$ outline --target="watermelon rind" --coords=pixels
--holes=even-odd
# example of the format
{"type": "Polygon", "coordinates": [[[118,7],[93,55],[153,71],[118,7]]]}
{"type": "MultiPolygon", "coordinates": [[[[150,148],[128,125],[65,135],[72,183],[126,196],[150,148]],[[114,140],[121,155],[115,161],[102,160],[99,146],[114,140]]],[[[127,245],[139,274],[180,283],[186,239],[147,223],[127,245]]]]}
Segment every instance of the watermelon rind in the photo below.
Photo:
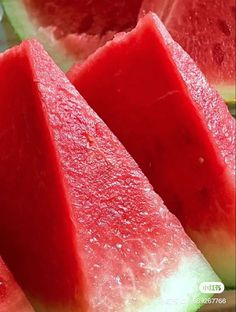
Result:
{"type": "Polygon", "coordinates": [[[234,101],[235,103],[236,97],[236,88],[234,84],[232,82],[232,86],[228,85],[227,86],[225,85],[215,85],[215,87],[221,95],[225,100],[227,102],[232,102],[234,101]]]}
{"type": "Polygon", "coordinates": [[[231,114],[235,117],[236,117],[236,86],[233,84],[232,86],[218,85],[216,85],[214,86],[220,94],[225,101],[228,107],[231,114]]]}
{"type": "Polygon", "coordinates": [[[0,1],[9,20],[9,21],[17,35],[20,39],[37,38],[44,46],[47,51],[53,58],[55,62],[59,65],[62,70],[67,71],[72,65],[76,60],[71,54],[67,52],[60,40],[56,40],[53,35],[52,31],[49,27],[45,29],[39,26],[36,21],[32,20],[28,14],[24,4],[21,0],[14,1],[4,0],[0,0],[0,1]]]}
{"type": "Polygon", "coordinates": [[[0,7],[0,37],[1,39],[0,52],[3,52],[6,48],[7,50],[7,46],[6,42],[7,42],[5,31],[3,26],[2,23],[1,24],[3,14],[1,6],[0,7]]]}
{"type": "MultiPolygon", "coordinates": [[[[198,310],[199,308],[207,303],[214,294],[206,294],[200,292],[199,287],[201,282],[217,282],[219,281],[214,274],[212,274],[207,262],[204,263],[203,258],[199,255],[200,256],[191,257],[191,260],[187,258],[183,258],[179,266],[179,270],[175,273],[169,277],[164,280],[161,285],[160,298],[154,300],[144,307],[136,312],[151,312],[155,311],[166,312],[164,311],[173,312],[193,312],[198,310]]],[[[131,312],[128,309],[127,312],[131,312]]]]}
{"type": "MultiPolygon", "coordinates": [[[[140,308],[132,307],[132,298],[126,298],[126,307],[123,312],[194,312],[198,311],[201,307],[210,302],[210,300],[213,294],[200,293],[199,287],[202,282],[218,282],[220,281],[213,272],[208,263],[204,259],[201,254],[195,255],[196,256],[191,255],[190,257],[182,257],[178,268],[167,277],[161,281],[155,286],[160,289],[160,294],[158,298],[154,298],[151,300],[144,297],[140,299],[141,304],[140,308]]],[[[34,299],[34,308],[38,311],[62,312],[67,311],[76,312],[78,311],[66,306],[56,305],[44,307],[41,302],[34,299]]],[[[154,270],[159,268],[151,268],[154,270]]],[[[108,311],[113,311],[112,309],[108,311]]]]}
{"type": "Polygon", "coordinates": [[[230,113],[235,117],[236,117],[236,101],[234,100],[235,101],[231,101],[227,103],[230,113]]]}

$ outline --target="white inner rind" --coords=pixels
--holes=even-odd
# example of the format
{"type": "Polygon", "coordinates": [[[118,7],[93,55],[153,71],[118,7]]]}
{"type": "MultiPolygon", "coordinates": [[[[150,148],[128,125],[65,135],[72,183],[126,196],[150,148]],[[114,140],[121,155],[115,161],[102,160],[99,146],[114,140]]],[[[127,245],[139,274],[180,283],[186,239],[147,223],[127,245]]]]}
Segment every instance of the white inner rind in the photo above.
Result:
{"type": "Polygon", "coordinates": [[[167,278],[163,279],[160,285],[160,296],[156,299],[145,304],[142,308],[135,310],[127,308],[125,312],[193,312],[198,310],[204,303],[206,299],[212,297],[212,294],[204,294],[200,292],[199,285],[203,282],[216,282],[220,280],[214,273],[204,258],[200,254],[193,257],[183,258],[179,264],[179,268],[176,273],[167,278]]]}
{"type": "MultiPolygon", "coordinates": [[[[212,294],[204,294],[200,292],[199,287],[202,282],[216,282],[220,281],[207,262],[200,253],[194,255],[192,254],[188,257],[184,256],[180,262],[178,268],[174,274],[172,274],[168,277],[164,277],[162,281],[157,280],[156,285],[152,286],[160,290],[156,298],[152,299],[145,297],[141,298],[139,295],[139,308],[134,303],[133,298],[125,298],[125,291],[124,296],[125,308],[118,311],[127,312],[195,312],[205,303],[207,299],[213,296],[212,294]]],[[[34,305],[37,311],[54,312],[83,312],[78,310],[78,308],[72,307],[68,302],[68,306],[52,305],[54,306],[47,305],[43,305],[39,302],[34,305]]],[[[108,306],[106,312],[117,312],[112,306],[108,306]]],[[[91,310],[92,311],[96,311],[96,307],[91,310]]],[[[33,303],[37,302],[34,297],[33,303]]]]}

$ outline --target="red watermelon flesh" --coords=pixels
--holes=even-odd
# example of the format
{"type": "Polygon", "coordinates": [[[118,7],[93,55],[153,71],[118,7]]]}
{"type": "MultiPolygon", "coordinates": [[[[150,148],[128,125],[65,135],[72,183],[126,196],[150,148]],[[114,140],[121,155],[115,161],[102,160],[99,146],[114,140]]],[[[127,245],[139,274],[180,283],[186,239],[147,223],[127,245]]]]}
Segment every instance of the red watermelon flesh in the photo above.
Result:
{"type": "Polygon", "coordinates": [[[235,69],[235,18],[236,6],[234,0],[183,0],[144,0],[141,14],[151,11],[156,12],[164,23],[174,40],[178,42],[192,57],[211,83],[216,86],[226,101],[235,100],[235,78],[236,74],[235,69]]]}
{"type": "Polygon", "coordinates": [[[21,0],[13,1],[3,0],[4,8],[14,28],[22,39],[35,37],[42,42],[46,49],[63,69],[67,69],[77,60],[83,61],[87,56],[113,37],[115,33],[133,28],[136,25],[142,0],[98,0],[52,0],[48,1],[40,0],[21,0]]]}
{"type": "Polygon", "coordinates": [[[1,258],[0,259],[0,312],[33,312],[33,309],[20,288],[17,284],[9,271],[1,258]]]}
{"type": "Polygon", "coordinates": [[[160,194],[171,211],[176,214],[187,232],[194,240],[226,284],[230,287],[235,286],[235,179],[234,175],[235,161],[235,123],[224,102],[210,86],[191,58],[183,50],[170,36],[163,25],[155,14],[150,14],[142,19],[135,30],[127,34],[120,35],[100,49],[81,66],[76,66],[68,75],[74,85],[121,141],[137,162],[150,181],[156,191],[160,194]]]}
{"type": "Polygon", "coordinates": [[[39,22],[42,27],[54,26],[56,31],[55,36],[63,37],[70,34],[80,34],[85,33],[93,35],[103,35],[109,31],[114,31],[116,32],[125,30],[131,28],[136,24],[141,2],[141,0],[129,0],[128,2],[124,0],[118,1],[102,0],[98,1],[94,0],[82,0],[78,1],[74,0],[52,0],[48,1],[40,0],[24,0],[27,9],[39,22]]]}
{"type": "Polygon", "coordinates": [[[195,311],[203,299],[212,295],[200,294],[199,284],[204,281],[218,281],[216,276],[195,246],[185,233],[177,219],[169,212],[125,149],[102,121],[90,108],[36,41],[27,41],[0,56],[1,131],[0,146],[0,188],[1,192],[0,219],[0,250],[19,283],[25,291],[38,312],[86,312],[134,312],[161,311],[170,300],[177,300],[177,304],[171,306],[169,311],[195,311]]]}

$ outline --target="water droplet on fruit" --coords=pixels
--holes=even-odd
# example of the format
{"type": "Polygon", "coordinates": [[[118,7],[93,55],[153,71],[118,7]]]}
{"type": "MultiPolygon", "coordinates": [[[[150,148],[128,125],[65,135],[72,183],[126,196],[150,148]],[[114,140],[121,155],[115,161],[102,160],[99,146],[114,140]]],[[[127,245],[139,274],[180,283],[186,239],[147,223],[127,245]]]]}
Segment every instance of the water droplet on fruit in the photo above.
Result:
{"type": "Polygon", "coordinates": [[[96,237],[94,237],[89,240],[91,243],[96,242],[97,242],[97,241],[96,237]]]}
{"type": "Polygon", "coordinates": [[[198,157],[200,158],[198,160],[199,164],[203,164],[205,161],[206,160],[202,157],[198,157]]]}
{"type": "Polygon", "coordinates": [[[144,211],[143,211],[139,213],[141,214],[140,215],[144,216],[148,216],[148,212],[144,211]]]}
{"type": "Polygon", "coordinates": [[[218,18],[217,24],[218,22],[218,26],[221,32],[222,31],[226,36],[230,36],[231,32],[229,27],[225,20],[219,19],[218,18]]]}
{"type": "Polygon", "coordinates": [[[164,207],[160,207],[159,212],[159,213],[161,217],[165,217],[166,216],[166,212],[167,212],[165,208],[164,207]]]}
{"type": "Polygon", "coordinates": [[[108,249],[109,247],[109,245],[108,244],[104,244],[104,249],[108,249]]]}
{"type": "Polygon", "coordinates": [[[224,59],[224,53],[222,49],[220,44],[219,43],[215,43],[217,44],[213,45],[212,51],[214,60],[218,65],[221,65],[224,59]]]}
{"type": "Polygon", "coordinates": [[[116,244],[116,248],[119,249],[123,248],[122,247],[122,244],[116,244]]]}
{"type": "Polygon", "coordinates": [[[149,192],[153,191],[152,190],[152,188],[150,187],[146,187],[145,186],[144,191],[149,192]]]}
{"type": "Polygon", "coordinates": [[[123,223],[128,225],[132,223],[128,220],[126,219],[121,220],[123,221],[123,223]]]}
{"type": "Polygon", "coordinates": [[[121,283],[121,279],[120,276],[116,276],[116,278],[115,278],[118,285],[119,285],[123,284],[121,283]]]}

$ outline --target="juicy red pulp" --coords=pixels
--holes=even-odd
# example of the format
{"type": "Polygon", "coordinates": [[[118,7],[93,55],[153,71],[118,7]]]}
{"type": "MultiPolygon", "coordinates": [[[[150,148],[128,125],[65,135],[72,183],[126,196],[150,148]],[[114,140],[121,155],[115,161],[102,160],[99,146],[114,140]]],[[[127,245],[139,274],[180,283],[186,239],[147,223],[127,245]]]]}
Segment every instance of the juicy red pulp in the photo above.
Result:
{"type": "MultiPolygon", "coordinates": [[[[136,161],[169,208],[178,216],[186,228],[206,231],[213,226],[226,227],[232,237],[234,237],[234,189],[227,183],[228,176],[225,162],[219,159],[219,152],[214,146],[206,126],[203,122],[201,115],[197,110],[191,97],[194,93],[190,75],[188,78],[189,90],[186,88],[170,56],[170,51],[167,51],[167,45],[154,27],[154,22],[147,18],[144,29],[132,32],[123,40],[114,40],[113,44],[106,46],[81,66],[76,75],[76,70],[71,72],[71,80],[84,97],[121,141],[136,161]],[[224,207],[224,214],[221,213],[221,207],[224,207]]],[[[225,157],[230,171],[233,166],[234,144],[226,138],[231,135],[233,120],[226,110],[225,105],[218,95],[214,94],[214,101],[218,103],[216,113],[212,107],[209,111],[212,115],[209,121],[209,128],[220,122],[221,112],[227,122],[225,132],[227,136],[222,132],[222,142],[221,146],[222,154],[226,150],[225,157]]],[[[206,88],[204,95],[202,89],[198,90],[205,108],[212,102],[204,103],[204,96],[212,95],[212,91],[206,88]]],[[[188,61],[184,60],[178,70],[189,74],[188,61]]],[[[176,48],[176,59],[181,58],[183,53],[176,48]]],[[[191,73],[200,77],[194,66],[191,73]]]]}
{"type": "Polygon", "coordinates": [[[49,1],[39,0],[24,0],[25,3],[32,17],[35,17],[43,27],[50,26],[56,26],[55,35],[62,38],[68,34],[78,34],[85,33],[93,35],[102,35],[109,31],[113,31],[117,32],[126,30],[135,26],[142,1],[140,0],[98,0],[82,0],[78,1],[74,0],[53,0],[49,1]]]}
{"type": "Polygon", "coordinates": [[[61,181],[54,179],[57,172],[56,158],[50,144],[50,135],[46,127],[43,114],[39,107],[37,99],[37,93],[34,89],[34,84],[30,72],[29,63],[25,54],[20,48],[16,48],[15,54],[20,53],[16,58],[9,53],[4,55],[5,62],[0,62],[0,91],[2,102],[0,122],[5,131],[1,133],[0,148],[2,152],[0,156],[0,170],[1,174],[0,185],[1,192],[0,201],[0,206],[4,207],[0,212],[0,237],[9,238],[0,240],[1,254],[11,270],[19,284],[30,290],[29,296],[37,296],[43,292],[44,299],[50,302],[73,302],[75,296],[79,295],[83,297],[82,286],[82,277],[78,278],[80,272],[77,262],[73,260],[76,258],[74,245],[70,238],[73,234],[73,227],[64,217],[68,214],[67,203],[61,181]],[[15,225],[6,231],[5,224],[12,224],[16,221],[23,226],[24,231],[15,225]],[[35,243],[34,249],[29,249],[33,236],[35,243]],[[36,268],[34,274],[28,269],[30,264],[36,268]],[[68,282],[60,283],[64,276],[68,276],[68,282]],[[12,81],[15,81],[14,90],[10,91],[12,81]],[[45,242],[51,247],[45,250],[45,242]],[[26,205],[26,198],[32,204],[26,205]],[[25,168],[32,174],[28,176],[25,168]],[[16,273],[15,267],[21,267],[16,273]],[[22,250],[29,250],[27,254],[22,250]],[[5,88],[7,83],[10,88],[5,88]],[[8,168],[14,168],[13,172],[8,168]],[[56,228],[60,228],[59,233],[56,228]],[[77,285],[80,280],[81,285],[77,285]],[[17,245],[15,240],[17,236],[17,245]]]}
{"type": "Polygon", "coordinates": [[[211,83],[218,84],[230,83],[234,84],[235,76],[235,0],[175,0],[144,0],[143,11],[148,13],[151,8],[157,13],[165,25],[175,41],[179,43],[184,49],[194,60],[210,81],[211,83]]]}
{"type": "MultiPolygon", "coordinates": [[[[0,90],[3,103],[0,116],[0,157],[0,199],[1,203],[0,216],[0,236],[6,240],[0,242],[0,250],[4,250],[4,257],[25,291],[30,292],[31,299],[37,311],[79,311],[78,306],[70,310],[71,300],[86,294],[89,311],[103,312],[107,311],[124,312],[128,306],[135,311],[160,296],[160,286],[163,280],[176,271],[182,263],[182,258],[199,256],[197,251],[182,229],[179,222],[164,206],[161,199],[156,195],[136,164],[106,126],[88,106],[61,72],[48,57],[37,42],[26,42],[0,57],[0,90]],[[81,282],[83,276],[86,282],[83,293],[81,282]],[[38,301],[43,304],[43,308],[38,308],[38,301]],[[79,271],[78,266],[82,269],[83,275],[79,271]],[[53,310],[45,307],[52,305],[53,310]]],[[[88,311],[82,307],[81,311],[88,311]]]]}
{"type": "Polygon", "coordinates": [[[1,257],[0,258],[0,312],[33,312],[33,308],[27,300],[25,296],[20,288],[15,281],[12,275],[6,266],[1,257]]]}

